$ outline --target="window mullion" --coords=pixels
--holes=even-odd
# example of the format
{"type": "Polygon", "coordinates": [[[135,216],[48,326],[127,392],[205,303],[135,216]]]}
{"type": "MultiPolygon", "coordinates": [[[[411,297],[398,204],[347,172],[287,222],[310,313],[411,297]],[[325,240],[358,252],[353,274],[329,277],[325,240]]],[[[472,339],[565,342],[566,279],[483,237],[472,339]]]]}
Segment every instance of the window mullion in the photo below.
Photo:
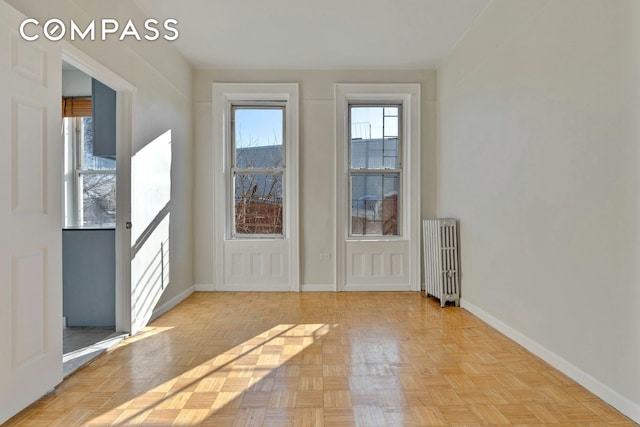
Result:
{"type": "Polygon", "coordinates": [[[107,169],[103,170],[86,169],[78,169],[75,171],[79,174],[94,175],[116,175],[116,171],[107,169]]]}
{"type": "Polygon", "coordinates": [[[267,168],[263,169],[257,168],[231,168],[232,174],[257,174],[276,175],[285,173],[285,168],[267,168]]]}
{"type": "Polygon", "coordinates": [[[73,168],[76,172],[73,177],[73,191],[72,195],[73,215],[73,221],[74,225],[81,225],[81,221],[83,214],[82,210],[83,206],[81,197],[82,193],[81,187],[82,183],[80,175],[78,172],[81,167],[82,161],[82,146],[81,127],[82,119],[78,117],[74,117],[72,124],[73,128],[72,141],[72,145],[73,155],[72,153],[73,168]]]}
{"type": "Polygon", "coordinates": [[[393,174],[402,173],[402,169],[372,169],[359,168],[355,169],[349,169],[350,174],[369,174],[373,175],[382,174],[393,174]]]}

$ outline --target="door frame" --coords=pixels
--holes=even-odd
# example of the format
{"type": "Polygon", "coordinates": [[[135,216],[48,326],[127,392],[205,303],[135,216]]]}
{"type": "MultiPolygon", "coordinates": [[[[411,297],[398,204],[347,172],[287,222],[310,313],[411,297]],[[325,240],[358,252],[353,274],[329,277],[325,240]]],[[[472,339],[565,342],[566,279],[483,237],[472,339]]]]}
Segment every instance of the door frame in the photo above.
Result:
{"type": "Polygon", "coordinates": [[[130,333],[132,329],[131,302],[131,231],[127,228],[127,224],[131,219],[131,158],[132,136],[132,119],[133,105],[136,94],[136,87],[125,79],[68,42],[62,40],[62,59],[86,74],[100,81],[116,91],[116,216],[115,239],[115,324],[116,331],[130,333]]]}

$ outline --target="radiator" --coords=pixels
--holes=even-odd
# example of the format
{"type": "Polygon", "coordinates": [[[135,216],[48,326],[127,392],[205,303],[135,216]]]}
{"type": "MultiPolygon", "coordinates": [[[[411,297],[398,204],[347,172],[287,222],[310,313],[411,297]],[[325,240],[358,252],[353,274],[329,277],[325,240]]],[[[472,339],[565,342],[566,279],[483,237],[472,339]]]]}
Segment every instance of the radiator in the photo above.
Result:
{"type": "Polygon", "coordinates": [[[424,260],[425,282],[425,291],[427,296],[431,295],[439,299],[442,308],[448,300],[453,302],[459,307],[460,292],[457,225],[455,219],[423,219],[424,260]]]}

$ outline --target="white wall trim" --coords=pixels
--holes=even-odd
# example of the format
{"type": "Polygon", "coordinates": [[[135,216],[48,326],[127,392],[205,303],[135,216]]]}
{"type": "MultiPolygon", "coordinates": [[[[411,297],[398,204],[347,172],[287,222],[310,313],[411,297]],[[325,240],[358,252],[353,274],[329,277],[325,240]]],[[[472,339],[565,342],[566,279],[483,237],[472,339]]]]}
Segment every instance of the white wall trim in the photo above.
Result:
{"type": "MultiPolygon", "coordinates": [[[[231,284],[225,284],[220,287],[216,287],[216,291],[239,292],[293,292],[288,283],[277,284],[273,284],[265,283],[267,284],[247,283],[233,283],[231,284]]],[[[298,292],[297,290],[294,292],[298,292]]]]}
{"type": "Polygon", "coordinates": [[[301,285],[301,292],[336,292],[336,288],[335,284],[305,284],[301,285]]]}
{"type": "Polygon", "coordinates": [[[640,405],[630,400],[592,376],[524,334],[501,321],[477,306],[464,299],[460,299],[461,307],[465,309],[511,339],[525,348],[587,389],[625,415],[636,422],[640,423],[640,405]]]}
{"type": "Polygon", "coordinates": [[[136,86],[127,80],[111,70],[98,61],[75,46],[70,42],[66,40],[61,40],[63,53],[61,58],[89,76],[99,80],[106,85],[117,91],[127,91],[132,92],[136,90],[136,86]]]}
{"type": "Polygon", "coordinates": [[[149,322],[151,322],[159,317],[173,308],[185,299],[194,292],[194,286],[191,286],[182,292],[161,305],[155,307],[151,315],[149,322]]]}
{"type": "Polygon", "coordinates": [[[373,292],[384,292],[391,291],[396,292],[411,291],[415,291],[414,287],[410,284],[377,284],[373,285],[365,284],[347,284],[342,290],[346,292],[354,291],[358,292],[362,291],[373,292]]]}
{"type": "Polygon", "coordinates": [[[214,284],[196,284],[192,287],[194,288],[194,292],[212,292],[216,290],[214,284]]]}

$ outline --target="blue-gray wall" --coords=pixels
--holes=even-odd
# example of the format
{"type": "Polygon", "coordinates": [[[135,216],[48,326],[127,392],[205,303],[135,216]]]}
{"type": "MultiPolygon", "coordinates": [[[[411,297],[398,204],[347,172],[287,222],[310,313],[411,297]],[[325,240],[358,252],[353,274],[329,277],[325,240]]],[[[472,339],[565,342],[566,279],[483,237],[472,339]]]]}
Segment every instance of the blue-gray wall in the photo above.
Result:
{"type": "Polygon", "coordinates": [[[115,229],[65,229],[63,233],[63,316],[67,318],[67,326],[79,326],[110,327],[115,326],[115,229]]]}

